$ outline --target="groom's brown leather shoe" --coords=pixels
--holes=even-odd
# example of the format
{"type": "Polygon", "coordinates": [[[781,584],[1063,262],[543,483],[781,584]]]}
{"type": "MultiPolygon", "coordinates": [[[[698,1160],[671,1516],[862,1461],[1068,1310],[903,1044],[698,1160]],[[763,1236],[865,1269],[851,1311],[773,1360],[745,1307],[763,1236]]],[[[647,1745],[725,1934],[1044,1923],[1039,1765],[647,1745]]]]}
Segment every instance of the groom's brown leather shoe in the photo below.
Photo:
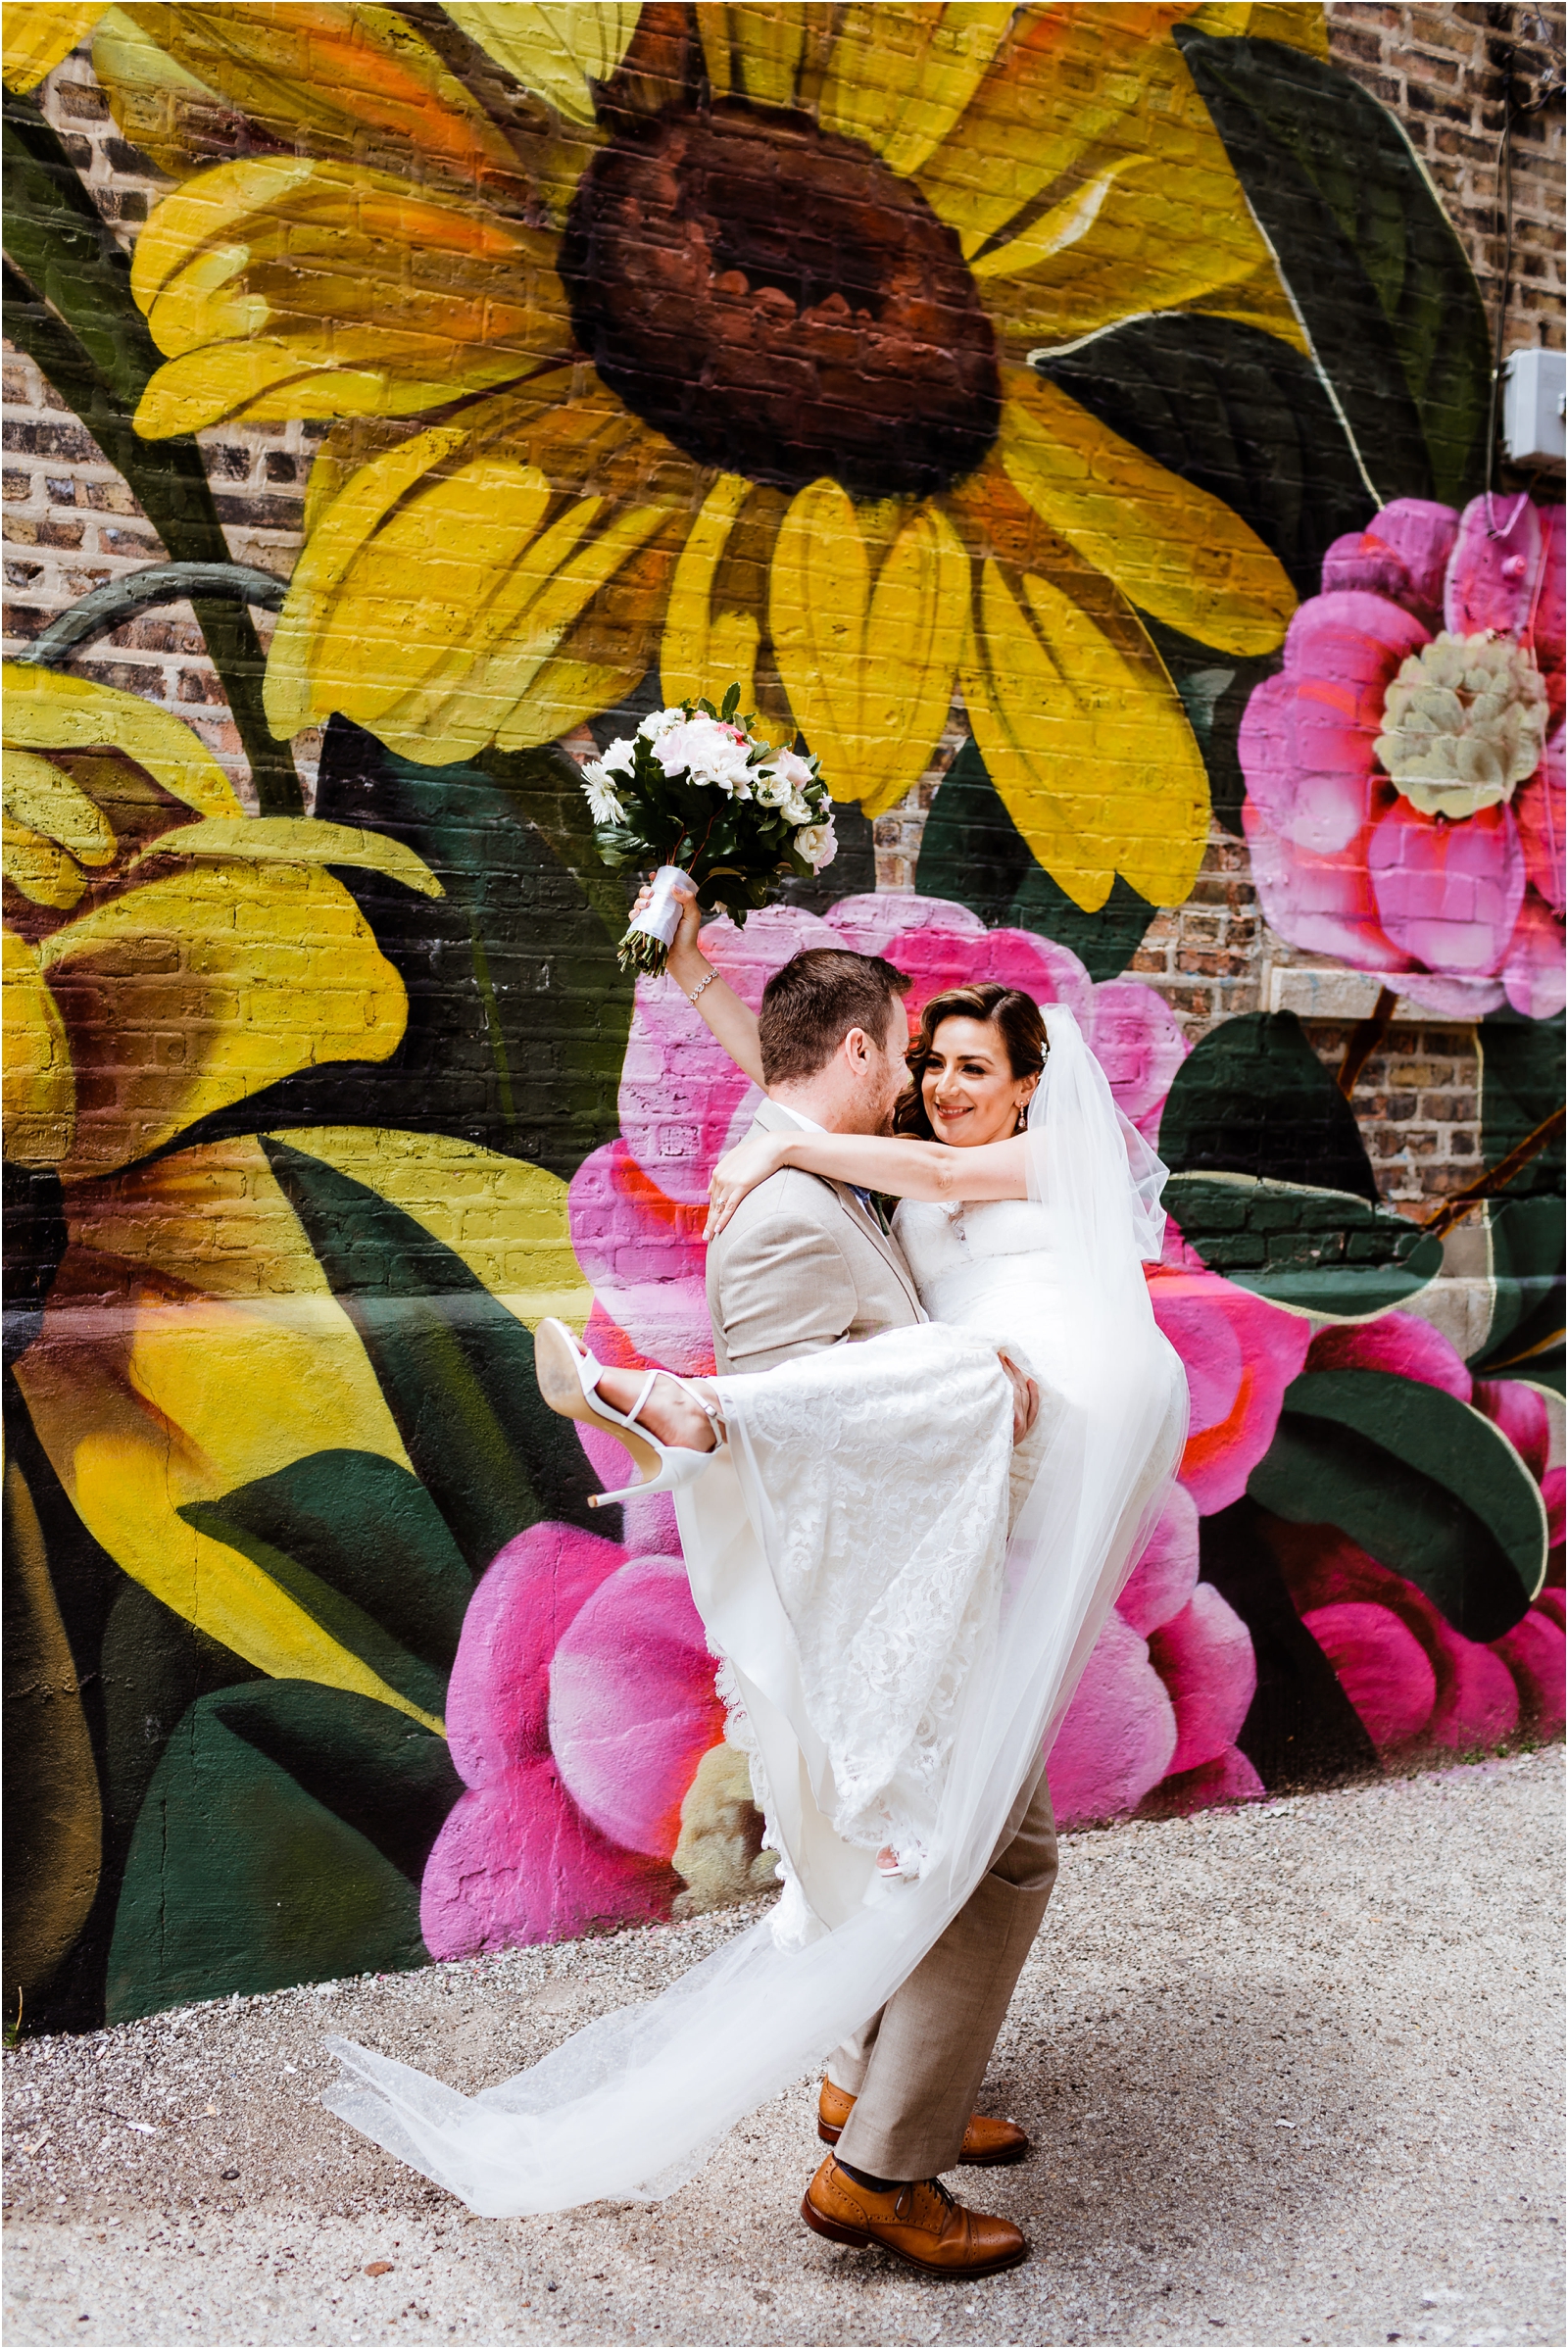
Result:
{"type": "Polygon", "coordinates": [[[854,2247],[880,2246],[926,2275],[965,2281],[1009,2269],[1029,2257],[1029,2245],[1022,2232],[1007,2220],[967,2210],[936,2179],[910,2182],[874,2192],[847,2175],[831,2155],[825,2158],[804,2196],[800,2214],[810,2228],[833,2241],[854,2247]]]}
{"type": "MultiPolygon", "coordinates": [[[[1015,2123],[973,2113],[965,2129],[958,2161],[967,2166],[995,2166],[1018,2162],[1030,2151],[1030,2139],[1015,2123]]],[[[817,2132],[823,2142],[836,2146],[858,2099],[825,2078],[820,2088],[817,2132]]]]}

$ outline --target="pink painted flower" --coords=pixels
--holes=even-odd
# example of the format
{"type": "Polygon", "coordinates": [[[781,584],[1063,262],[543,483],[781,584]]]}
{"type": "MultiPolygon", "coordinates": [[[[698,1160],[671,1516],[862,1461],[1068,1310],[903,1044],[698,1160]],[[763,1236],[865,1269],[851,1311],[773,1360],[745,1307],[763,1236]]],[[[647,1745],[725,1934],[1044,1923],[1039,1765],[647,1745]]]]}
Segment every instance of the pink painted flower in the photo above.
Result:
{"type": "Polygon", "coordinates": [[[1262,1784],[1235,1742],[1256,1688],[1256,1666],[1250,1634],[1216,1589],[1199,1582],[1199,1510],[1190,1493],[1178,1485],[1100,1638],[1048,1753],[1048,1774],[1058,1826],[1121,1816],[1137,1809],[1181,1810],[1210,1802],[1257,1799],[1262,1784]]]}
{"type": "Polygon", "coordinates": [[[1191,1408],[1190,1432],[1179,1474],[1202,1515],[1210,1514],[1243,1497],[1250,1473],[1272,1444],[1286,1389],[1302,1368],[1310,1342],[1311,1324],[1201,1267],[1178,1238],[1169,1252],[1188,1261],[1167,1262],[1149,1277],[1155,1320],[1182,1359],[1187,1374],[1191,1408]]]}
{"type": "MultiPolygon", "coordinates": [[[[1496,1744],[1520,1729],[1553,1735],[1564,1721],[1565,1644],[1560,1591],[1545,1589],[1508,1634],[1489,1643],[1472,1641],[1453,1629],[1418,1587],[1369,1555],[1332,1526],[1276,1525],[1271,1538],[1298,1611],[1326,1654],[1378,1752],[1396,1757],[1430,1750],[1459,1751],[1496,1744]]],[[[1311,1345],[1308,1369],[1373,1369],[1420,1380],[1486,1413],[1511,1443],[1543,1491],[1553,1543],[1561,1539],[1561,1472],[1546,1469],[1550,1426],[1544,1397],[1517,1382],[1476,1383],[1448,1340],[1415,1315],[1393,1311],[1374,1323],[1327,1329],[1311,1345]]]]}
{"type": "Polygon", "coordinates": [[[540,1523],[505,1546],[481,1580],[467,1610],[449,1688],[447,1725],[453,1760],[466,1787],[440,1832],[426,1865],[421,1891],[421,1930],[436,1958],[569,1937],[609,1925],[667,1917],[679,1881],[671,1868],[681,1803],[704,1754],[723,1734],[711,1661],[678,1558],[632,1555],[619,1545],[559,1523],[540,1523]]]}
{"type": "Polygon", "coordinates": [[[1299,608],[1287,636],[1284,669],[1253,692],[1240,735],[1240,754],[1249,788],[1243,814],[1260,899],[1269,924],[1291,943],[1398,980],[1401,991],[1443,1016],[1477,1016],[1507,1002],[1529,1017],[1550,1017],[1564,1002],[1563,510],[1513,500],[1478,500],[1461,514],[1427,501],[1398,500],[1327,552],[1320,594],[1299,608]]]}

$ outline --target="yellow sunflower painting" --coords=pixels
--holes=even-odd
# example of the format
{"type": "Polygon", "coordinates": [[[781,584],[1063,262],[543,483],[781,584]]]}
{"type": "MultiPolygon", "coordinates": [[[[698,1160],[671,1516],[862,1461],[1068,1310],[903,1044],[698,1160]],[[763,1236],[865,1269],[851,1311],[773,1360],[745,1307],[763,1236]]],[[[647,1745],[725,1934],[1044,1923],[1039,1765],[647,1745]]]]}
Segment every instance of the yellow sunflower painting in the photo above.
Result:
{"type": "MultiPolygon", "coordinates": [[[[818,754],[836,794],[875,815],[921,777],[960,694],[985,762],[1031,851],[1083,909],[1100,908],[1120,873],[1149,902],[1174,905],[1190,892],[1207,828],[1200,749],[1142,615],[1234,657],[1275,649],[1296,600],[1276,558],[1228,507],[1137,450],[1028,364],[1149,313],[1202,312],[1305,347],[1288,297],[1173,36],[1177,26],[1323,48],[1316,7],[937,4],[451,5],[411,18],[376,6],[132,4],[98,13],[93,59],[123,132],[182,183],[155,209],[134,250],[133,289],[166,359],[135,419],[151,438],[240,419],[331,419],[310,485],[306,543],[270,657],[267,712],[281,737],[338,711],[428,765],[548,742],[624,697],[656,662],[666,700],[741,679],[743,698],[818,754]]],[[[93,11],[12,11],[58,20],[64,43],[93,11]]],[[[35,27],[29,73],[52,54],[35,27]]]]}

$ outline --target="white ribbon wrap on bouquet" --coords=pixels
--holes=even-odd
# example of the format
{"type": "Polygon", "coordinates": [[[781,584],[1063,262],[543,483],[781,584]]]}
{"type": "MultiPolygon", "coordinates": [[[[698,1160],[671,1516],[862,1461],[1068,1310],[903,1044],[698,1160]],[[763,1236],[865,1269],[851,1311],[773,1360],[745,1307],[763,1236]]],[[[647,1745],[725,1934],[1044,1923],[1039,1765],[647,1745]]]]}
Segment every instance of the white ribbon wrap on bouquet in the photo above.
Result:
{"type": "Polygon", "coordinates": [[[627,935],[642,933],[654,937],[667,950],[672,945],[681,919],[682,906],[673,894],[677,883],[691,889],[690,875],[680,868],[666,864],[661,866],[655,875],[649,904],[629,924],[627,935]]]}

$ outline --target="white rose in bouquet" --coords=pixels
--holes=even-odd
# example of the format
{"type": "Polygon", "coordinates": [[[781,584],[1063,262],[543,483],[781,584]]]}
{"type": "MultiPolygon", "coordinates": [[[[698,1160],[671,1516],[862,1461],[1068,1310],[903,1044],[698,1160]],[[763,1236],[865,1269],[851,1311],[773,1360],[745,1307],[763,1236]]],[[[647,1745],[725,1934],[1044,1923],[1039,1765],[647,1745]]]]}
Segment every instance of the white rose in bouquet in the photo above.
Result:
{"type": "Polygon", "coordinates": [[[817,812],[807,799],[796,790],[784,804],[782,811],[787,822],[796,827],[811,824],[817,820],[817,812]]]}
{"type": "Polygon", "coordinates": [[[832,820],[827,820],[807,825],[797,830],[795,845],[814,870],[820,871],[835,859],[838,845],[832,820]]]}
{"type": "Polygon", "coordinates": [[[753,797],[760,806],[770,809],[783,808],[794,794],[794,784],[779,773],[776,764],[773,768],[761,767],[755,770],[752,779],[753,797]]]}
{"type": "Polygon", "coordinates": [[[682,707],[670,707],[650,713],[638,727],[638,735],[645,741],[655,743],[673,730],[686,724],[689,713],[682,707]]]}

